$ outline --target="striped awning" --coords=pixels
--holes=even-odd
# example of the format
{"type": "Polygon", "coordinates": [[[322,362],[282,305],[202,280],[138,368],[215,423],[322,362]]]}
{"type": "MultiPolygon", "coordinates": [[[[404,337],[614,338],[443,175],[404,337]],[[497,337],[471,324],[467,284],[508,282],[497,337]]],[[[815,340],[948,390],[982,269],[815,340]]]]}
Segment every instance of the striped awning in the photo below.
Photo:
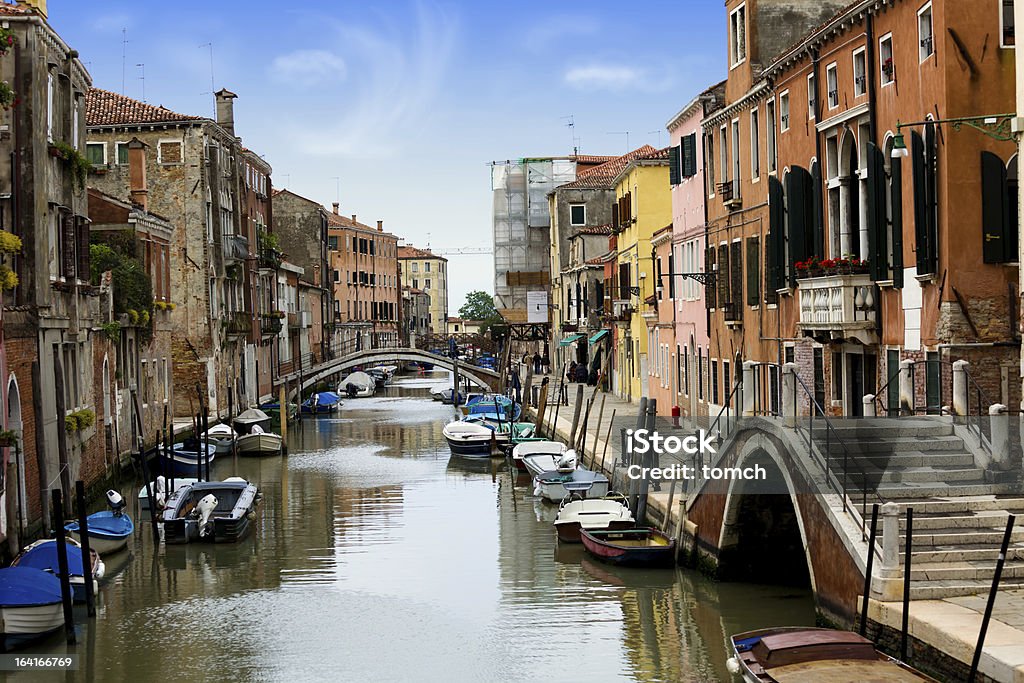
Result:
{"type": "Polygon", "coordinates": [[[585,336],[585,335],[577,333],[568,335],[559,342],[560,346],[567,346],[577,341],[585,336]]]}

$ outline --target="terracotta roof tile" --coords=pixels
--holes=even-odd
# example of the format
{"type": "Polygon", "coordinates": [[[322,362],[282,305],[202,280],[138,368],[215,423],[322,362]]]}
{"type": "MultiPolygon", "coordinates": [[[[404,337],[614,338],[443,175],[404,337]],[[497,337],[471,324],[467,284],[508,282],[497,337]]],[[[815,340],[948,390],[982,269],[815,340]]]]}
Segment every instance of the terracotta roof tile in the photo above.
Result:
{"type": "Polygon", "coordinates": [[[599,165],[618,158],[616,156],[596,155],[574,155],[569,158],[580,164],[589,165],[599,165]]]}
{"type": "MultiPolygon", "coordinates": [[[[658,155],[659,151],[649,145],[645,145],[623,156],[617,157],[596,167],[581,172],[577,180],[560,186],[555,189],[608,189],[612,187],[614,178],[633,160],[644,158],[655,158],[649,155],[658,155]]],[[[667,150],[662,150],[665,154],[667,159],[667,150]]]]}
{"type": "Polygon", "coordinates": [[[398,259],[409,259],[413,258],[420,259],[436,259],[444,261],[448,261],[444,257],[434,254],[428,249],[422,249],[408,245],[398,246],[398,259]]]}
{"type": "Polygon", "coordinates": [[[0,15],[19,16],[31,14],[36,14],[36,12],[29,8],[6,4],[0,4],[0,15]]]}
{"type": "Polygon", "coordinates": [[[160,106],[155,106],[109,91],[97,88],[90,88],[86,98],[86,122],[88,126],[106,126],[157,123],[167,123],[202,120],[204,117],[181,114],[160,106]]]}
{"type": "Polygon", "coordinates": [[[612,225],[608,224],[597,226],[584,226],[576,229],[571,236],[574,237],[580,235],[602,235],[606,236],[610,235],[614,232],[612,225]]]}

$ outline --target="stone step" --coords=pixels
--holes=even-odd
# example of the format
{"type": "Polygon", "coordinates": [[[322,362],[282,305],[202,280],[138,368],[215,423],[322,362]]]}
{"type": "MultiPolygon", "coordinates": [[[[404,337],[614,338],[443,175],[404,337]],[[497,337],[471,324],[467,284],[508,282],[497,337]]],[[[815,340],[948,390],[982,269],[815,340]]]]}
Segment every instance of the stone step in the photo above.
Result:
{"type": "MultiPolygon", "coordinates": [[[[911,564],[911,580],[930,581],[991,580],[994,575],[995,567],[995,561],[965,561],[961,562],[911,564]]],[[[1002,577],[1008,579],[1024,579],[1024,562],[1016,561],[1008,561],[1003,568],[1002,577]]]]}
{"type": "MultiPolygon", "coordinates": [[[[912,550],[912,570],[920,564],[930,565],[934,564],[963,563],[987,563],[994,568],[999,552],[999,545],[986,545],[982,547],[957,548],[949,549],[935,549],[924,551],[912,550]]],[[[1006,561],[1024,561],[1024,545],[1015,545],[1008,548],[1006,561]]]]}
{"type": "MultiPolygon", "coordinates": [[[[999,527],[983,530],[968,530],[952,529],[930,530],[920,534],[915,528],[913,539],[913,548],[962,548],[972,546],[978,546],[999,547],[1005,532],[1005,523],[999,527]]],[[[1011,543],[1024,543],[1024,529],[1020,529],[1016,525],[1011,533],[1011,543]]],[[[900,539],[900,548],[905,547],[905,535],[901,534],[900,539]]]]}
{"type": "MultiPolygon", "coordinates": [[[[1009,513],[1005,511],[987,511],[970,515],[922,515],[915,506],[914,513],[914,533],[927,530],[972,529],[983,529],[1004,528],[1009,513]]],[[[904,531],[906,527],[906,518],[902,516],[899,520],[899,530],[904,531]]]]}
{"type": "MultiPolygon", "coordinates": [[[[1014,493],[1019,489],[1019,485],[1011,484],[966,483],[962,482],[951,485],[906,482],[898,484],[888,484],[880,486],[874,491],[869,491],[869,494],[875,494],[884,501],[897,501],[911,499],[925,501],[932,498],[952,498],[964,496],[972,496],[993,495],[1014,493]]],[[[854,492],[847,492],[854,498],[858,495],[854,492]]]]}
{"type": "MultiPolygon", "coordinates": [[[[1005,512],[1024,513],[1024,496],[1016,495],[1014,491],[1008,491],[1002,494],[996,495],[988,494],[958,497],[940,496],[933,498],[924,498],[917,500],[908,499],[893,501],[898,507],[900,516],[905,515],[906,507],[914,507],[915,519],[920,515],[964,515],[969,513],[1001,511],[1005,512]]],[[[1018,491],[1022,488],[1018,485],[1018,491]]]]}
{"type": "MultiPolygon", "coordinates": [[[[833,431],[845,440],[847,436],[863,438],[888,438],[892,436],[911,437],[926,437],[951,435],[955,432],[952,423],[945,419],[937,418],[876,418],[831,420],[833,431]]],[[[816,426],[812,432],[816,435],[825,433],[825,428],[816,426]]]]}
{"type": "Polygon", "coordinates": [[[868,481],[874,484],[899,483],[950,484],[954,482],[964,482],[984,484],[984,470],[980,468],[947,468],[925,467],[894,468],[859,471],[854,469],[848,472],[849,481],[858,482],[866,477],[868,481]]]}
{"type": "MultiPolygon", "coordinates": [[[[951,597],[975,595],[987,595],[991,586],[991,578],[987,579],[924,581],[911,581],[910,596],[912,600],[934,600],[951,597]]],[[[1004,576],[1000,583],[1000,590],[1024,589],[1024,579],[1008,578],[1004,576]]],[[[911,605],[911,615],[914,607],[911,605]]]]}
{"type": "Polygon", "coordinates": [[[832,453],[842,455],[844,445],[848,454],[853,455],[885,454],[945,452],[952,452],[960,454],[967,453],[963,440],[953,434],[923,438],[902,436],[896,437],[849,438],[843,437],[840,445],[835,442],[827,443],[823,436],[815,436],[815,443],[820,451],[829,444],[832,453]]]}

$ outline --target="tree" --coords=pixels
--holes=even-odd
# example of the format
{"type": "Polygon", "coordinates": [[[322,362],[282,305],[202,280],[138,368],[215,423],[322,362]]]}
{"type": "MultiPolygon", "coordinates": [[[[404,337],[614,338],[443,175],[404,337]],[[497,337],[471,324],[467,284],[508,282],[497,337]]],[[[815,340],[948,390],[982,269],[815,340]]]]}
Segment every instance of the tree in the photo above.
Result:
{"type": "Polygon", "coordinates": [[[467,320],[482,321],[494,321],[500,317],[495,307],[493,297],[484,291],[477,290],[467,293],[466,302],[458,311],[460,317],[467,320]]]}

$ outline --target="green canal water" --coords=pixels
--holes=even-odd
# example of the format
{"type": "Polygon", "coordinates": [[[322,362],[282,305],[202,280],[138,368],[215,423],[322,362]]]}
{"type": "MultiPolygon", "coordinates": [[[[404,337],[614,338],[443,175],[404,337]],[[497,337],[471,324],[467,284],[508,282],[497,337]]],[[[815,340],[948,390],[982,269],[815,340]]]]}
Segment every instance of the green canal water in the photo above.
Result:
{"type": "MultiPolygon", "coordinates": [[[[641,571],[612,568],[588,559],[579,547],[559,547],[551,525],[556,509],[534,498],[528,480],[513,476],[502,461],[472,462],[450,456],[440,430],[454,410],[429,399],[429,389],[446,381],[444,372],[425,377],[400,377],[376,398],[347,400],[338,418],[308,420],[290,429],[288,457],[224,459],[213,467],[216,478],[239,475],[257,483],[264,495],[252,535],[235,546],[165,546],[154,543],[148,524],[140,524],[127,552],[109,557],[95,621],[77,607],[79,645],[68,647],[60,634],[25,651],[34,654],[78,653],[80,669],[68,674],[17,673],[11,680],[145,681],[726,681],[727,638],[731,633],[767,625],[814,624],[813,603],[807,591],[736,583],[716,583],[688,570],[641,571]]],[[[135,502],[136,484],[121,490],[135,502]]]]}

